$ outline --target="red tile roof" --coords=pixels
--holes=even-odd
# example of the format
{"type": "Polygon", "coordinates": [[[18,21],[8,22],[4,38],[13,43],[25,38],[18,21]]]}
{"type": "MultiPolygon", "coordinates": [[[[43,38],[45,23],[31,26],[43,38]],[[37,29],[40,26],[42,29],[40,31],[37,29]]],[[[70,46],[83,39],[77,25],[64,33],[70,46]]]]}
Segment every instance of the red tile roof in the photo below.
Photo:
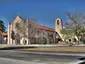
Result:
{"type": "Polygon", "coordinates": [[[55,29],[51,28],[41,25],[39,25],[39,28],[45,30],[55,32],[55,29]]]}
{"type": "Polygon", "coordinates": [[[3,36],[7,36],[8,35],[7,32],[3,32],[2,34],[3,36]]]}
{"type": "Polygon", "coordinates": [[[0,31],[0,35],[7,36],[8,35],[7,32],[4,32],[0,31]]]}

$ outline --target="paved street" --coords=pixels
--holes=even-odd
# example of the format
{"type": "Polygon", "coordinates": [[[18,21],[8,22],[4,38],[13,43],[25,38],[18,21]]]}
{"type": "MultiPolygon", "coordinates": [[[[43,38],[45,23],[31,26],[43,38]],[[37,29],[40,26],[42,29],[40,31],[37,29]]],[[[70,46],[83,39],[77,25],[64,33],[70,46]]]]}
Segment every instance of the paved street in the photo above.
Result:
{"type": "Polygon", "coordinates": [[[37,64],[33,62],[29,62],[17,60],[4,58],[0,58],[0,64],[37,64]]]}
{"type": "Polygon", "coordinates": [[[0,50],[0,64],[75,64],[83,62],[83,61],[77,59],[81,58],[81,56],[76,56],[62,55],[55,55],[57,56],[53,55],[49,55],[45,54],[47,55],[37,54],[29,53],[29,51],[24,52],[26,51],[12,50],[0,50]],[[28,52],[28,53],[27,54],[27,52],[28,52]]]}

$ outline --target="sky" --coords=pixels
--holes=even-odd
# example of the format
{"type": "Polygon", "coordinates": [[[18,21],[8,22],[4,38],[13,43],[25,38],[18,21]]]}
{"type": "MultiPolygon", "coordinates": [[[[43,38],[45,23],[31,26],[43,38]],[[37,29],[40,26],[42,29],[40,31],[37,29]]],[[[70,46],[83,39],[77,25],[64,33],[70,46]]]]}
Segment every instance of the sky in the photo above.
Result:
{"type": "Polygon", "coordinates": [[[4,23],[6,27],[8,26],[8,22],[12,22],[15,17],[16,17],[16,16],[18,12],[18,15],[25,19],[27,18],[31,18],[31,17],[36,19],[36,22],[42,25],[44,25],[48,27],[53,28],[55,27],[55,21],[57,17],[58,19],[58,17],[62,19],[62,20],[64,24],[67,20],[67,16],[66,13],[69,12],[76,12],[85,11],[85,0],[0,0],[0,20],[4,21],[4,23]]]}

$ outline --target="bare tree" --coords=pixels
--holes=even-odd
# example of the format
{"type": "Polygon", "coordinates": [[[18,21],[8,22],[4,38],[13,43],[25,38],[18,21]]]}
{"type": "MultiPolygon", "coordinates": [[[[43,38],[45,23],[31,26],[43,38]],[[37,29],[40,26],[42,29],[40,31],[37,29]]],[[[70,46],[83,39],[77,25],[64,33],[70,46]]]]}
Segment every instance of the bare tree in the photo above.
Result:
{"type": "Polygon", "coordinates": [[[25,41],[25,38],[28,38],[28,44],[32,43],[30,42],[35,42],[35,40],[37,32],[38,26],[35,22],[35,20],[31,18],[32,19],[29,19],[25,20],[27,21],[23,20],[19,23],[16,23],[16,27],[18,34],[19,32],[22,38],[23,36],[25,41]]]}
{"type": "Polygon", "coordinates": [[[34,40],[38,37],[35,36],[39,36],[37,34],[38,28],[38,24],[36,24],[34,19],[33,18],[29,19],[28,18],[27,23],[28,35],[28,40],[30,45],[31,39],[34,43],[36,41],[34,40]]]}
{"type": "Polygon", "coordinates": [[[85,21],[85,13],[81,12],[72,13],[68,12],[67,15],[70,21],[68,23],[67,27],[65,28],[70,29],[70,33],[71,31],[70,35],[71,33],[75,34],[73,35],[76,36],[78,40],[78,45],[79,43],[79,41],[82,29],[83,28],[85,24],[84,25],[85,21]]]}
{"type": "Polygon", "coordinates": [[[16,28],[16,32],[22,37],[24,38],[24,44],[25,42],[25,37],[27,37],[26,32],[26,21],[22,20],[20,23],[16,23],[15,28],[16,28]]]}

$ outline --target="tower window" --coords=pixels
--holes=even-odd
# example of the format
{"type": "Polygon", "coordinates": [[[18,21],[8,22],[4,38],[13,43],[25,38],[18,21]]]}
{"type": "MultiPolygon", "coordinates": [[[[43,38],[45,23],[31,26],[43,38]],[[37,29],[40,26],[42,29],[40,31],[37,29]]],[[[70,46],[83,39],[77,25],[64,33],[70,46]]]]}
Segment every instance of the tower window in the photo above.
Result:
{"type": "Polygon", "coordinates": [[[57,20],[57,25],[59,25],[59,20],[57,20]]]}

